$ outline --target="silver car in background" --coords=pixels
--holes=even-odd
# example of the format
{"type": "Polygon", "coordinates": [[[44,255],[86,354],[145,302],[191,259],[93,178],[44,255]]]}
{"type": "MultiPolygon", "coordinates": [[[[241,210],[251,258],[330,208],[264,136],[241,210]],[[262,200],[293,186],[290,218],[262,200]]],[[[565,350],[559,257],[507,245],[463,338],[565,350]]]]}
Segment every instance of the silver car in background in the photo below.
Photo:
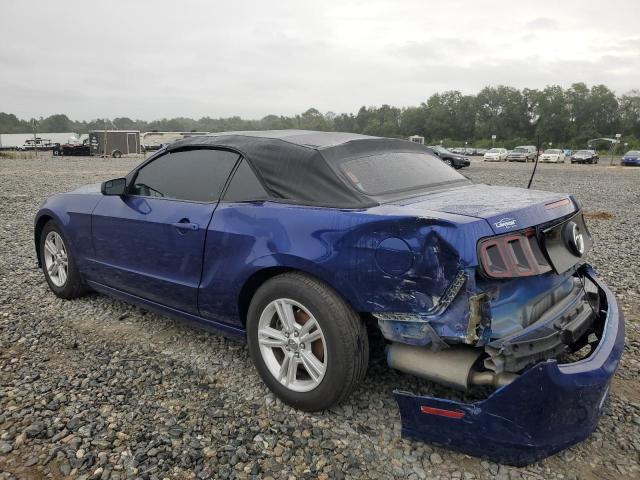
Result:
{"type": "Polygon", "coordinates": [[[486,152],[483,156],[484,161],[506,161],[507,159],[508,151],[503,148],[492,148],[486,152]]]}
{"type": "Polygon", "coordinates": [[[523,162],[534,161],[536,157],[537,150],[535,146],[517,146],[508,154],[507,159],[509,161],[518,161],[523,162]]]}

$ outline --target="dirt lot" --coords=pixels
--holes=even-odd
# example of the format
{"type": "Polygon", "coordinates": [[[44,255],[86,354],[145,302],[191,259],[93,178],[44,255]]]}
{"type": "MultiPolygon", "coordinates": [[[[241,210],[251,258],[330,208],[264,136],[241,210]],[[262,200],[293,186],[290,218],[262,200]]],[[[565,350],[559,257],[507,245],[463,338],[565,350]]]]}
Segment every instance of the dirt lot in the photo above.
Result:
{"type": "MultiPolygon", "coordinates": [[[[585,442],[551,458],[522,469],[507,467],[400,438],[399,414],[390,393],[394,387],[449,396],[455,393],[389,370],[380,359],[372,364],[364,383],[341,407],[315,415],[296,411],[276,400],[259,380],[242,345],[196,327],[152,314],[95,293],[74,301],[61,301],[48,291],[40,271],[36,268],[32,237],[32,219],[40,203],[50,194],[125,174],[141,159],[53,158],[0,160],[0,479],[21,478],[274,478],[609,479],[640,478],[640,332],[640,256],[637,249],[640,232],[640,169],[596,165],[540,165],[533,187],[575,193],[583,203],[596,244],[589,258],[617,294],[627,319],[626,351],[614,382],[610,404],[595,433],[585,442]]],[[[463,172],[476,181],[501,185],[526,186],[532,165],[475,162],[463,172]]]]}

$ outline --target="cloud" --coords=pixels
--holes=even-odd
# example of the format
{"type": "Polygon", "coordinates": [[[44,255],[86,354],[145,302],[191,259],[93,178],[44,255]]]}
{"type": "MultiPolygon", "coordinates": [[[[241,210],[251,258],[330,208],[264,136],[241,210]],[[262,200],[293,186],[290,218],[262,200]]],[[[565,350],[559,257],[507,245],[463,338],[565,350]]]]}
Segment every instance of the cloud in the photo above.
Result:
{"type": "Polygon", "coordinates": [[[397,50],[400,55],[425,59],[438,60],[445,60],[452,55],[460,54],[478,47],[477,43],[470,39],[465,39],[454,37],[436,38],[420,42],[410,41],[412,42],[406,42],[399,46],[397,50]]]}
{"type": "Polygon", "coordinates": [[[531,21],[526,24],[526,28],[530,29],[539,30],[552,30],[550,29],[558,28],[559,24],[556,20],[546,17],[539,17],[531,21]]]}
{"type": "Polygon", "coordinates": [[[476,1],[453,0],[426,6],[421,0],[327,0],[320,2],[234,0],[230,2],[184,0],[178,9],[171,0],[99,3],[76,0],[57,2],[34,0],[27,2],[0,2],[4,41],[0,43],[0,109],[27,119],[61,112],[78,119],[123,116],[146,119],[179,116],[232,116],[259,118],[268,114],[295,114],[313,106],[322,111],[355,112],[362,105],[417,105],[435,92],[456,89],[471,94],[490,84],[543,89],[546,84],[604,83],[621,93],[640,86],[636,74],[640,69],[640,38],[636,32],[636,0],[619,0],[615,16],[598,16],[601,4],[594,1],[567,0],[563,2],[540,0],[532,4],[494,0],[490,9],[476,1]]]}

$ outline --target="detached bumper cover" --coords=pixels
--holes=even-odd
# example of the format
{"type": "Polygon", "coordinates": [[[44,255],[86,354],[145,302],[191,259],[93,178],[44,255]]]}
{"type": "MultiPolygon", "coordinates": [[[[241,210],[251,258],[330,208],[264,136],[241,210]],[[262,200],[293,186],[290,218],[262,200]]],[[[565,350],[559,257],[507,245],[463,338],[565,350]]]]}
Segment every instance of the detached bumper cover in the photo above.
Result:
{"type": "Polygon", "coordinates": [[[407,392],[395,391],[394,395],[400,408],[403,435],[490,460],[517,466],[530,464],[586,439],[596,427],[609,391],[609,384],[618,366],[624,347],[624,320],[614,295],[591,271],[588,275],[606,298],[607,307],[602,336],[595,350],[590,356],[575,363],[560,365],[554,360],[541,363],[531,368],[510,384],[497,390],[485,400],[468,404],[439,398],[416,396],[407,392]]]}

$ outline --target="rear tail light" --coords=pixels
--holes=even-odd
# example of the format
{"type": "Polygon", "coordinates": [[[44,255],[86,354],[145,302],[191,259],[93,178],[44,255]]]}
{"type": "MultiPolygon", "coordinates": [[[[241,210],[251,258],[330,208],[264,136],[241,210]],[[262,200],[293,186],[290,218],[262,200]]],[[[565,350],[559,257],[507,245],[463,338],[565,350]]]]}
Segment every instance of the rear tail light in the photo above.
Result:
{"type": "Polygon", "coordinates": [[[422,414],[427,414],[439,416],[447,418],[457,419],[461,419],[465,416],[465,412],[458,410],[454,410],[442,409],[433,407],[425,406],[421,406],[420,410],[422,414]]]}
{"type": "Polygon", "coordinates": [[[484,272],[487,276],[494,278],[509,278],[530,276],[542,274],[551,271],[551,266],[541,251],[534,229],[521,232],[491,238],[484,240],[480,243],[479,252],[480,261],[484,272]]]}

